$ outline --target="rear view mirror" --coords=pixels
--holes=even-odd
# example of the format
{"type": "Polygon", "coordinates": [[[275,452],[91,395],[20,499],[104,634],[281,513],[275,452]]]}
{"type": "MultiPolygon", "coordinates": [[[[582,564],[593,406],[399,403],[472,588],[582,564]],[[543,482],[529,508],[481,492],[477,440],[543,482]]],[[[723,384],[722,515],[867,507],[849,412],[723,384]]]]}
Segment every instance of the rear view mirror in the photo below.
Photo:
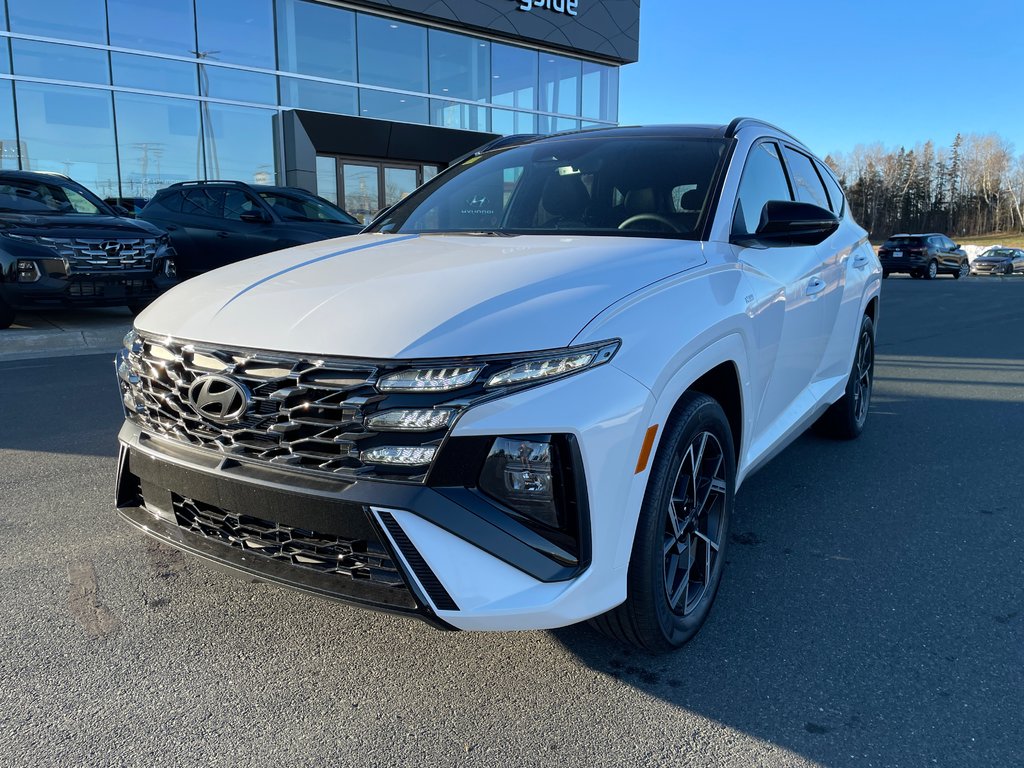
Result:
{"type": "Polygon", "coordinates": [[[790,201],[767,201],[763,208],[759,226],[752,238],[760,242],[779,245],[794,244],[815,245],[820,243],[839,228],[840,221],[831,211],[812,204],[790,201]]]}

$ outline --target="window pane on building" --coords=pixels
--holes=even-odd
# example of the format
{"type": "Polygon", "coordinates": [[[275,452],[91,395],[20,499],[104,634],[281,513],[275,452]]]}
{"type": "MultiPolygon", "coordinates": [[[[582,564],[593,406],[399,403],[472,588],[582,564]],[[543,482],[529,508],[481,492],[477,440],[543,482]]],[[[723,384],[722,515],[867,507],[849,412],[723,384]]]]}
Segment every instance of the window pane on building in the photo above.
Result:
{"type": "Polygon", "coordinates": [[[199,64],[200,95],[220,99],[277,105],[277,85],[275,76],[256,72],[199,64]]]}
{"type": "Polygon", "coordinates": [[[527,113],[505,110],[491,109],[491,132],[506,135],[525,133],[537,133],[536,115],[527,113]]]}
{"type": "Polygon", "coordinates": [[[12,44],[14,70],[16,74],[37,77],[102,84],[109,84],[109,70],[106,51],[26,40],[13,39],[12,44]]]}
{"type": "Polygon", "coordinates": [[[487,101],[490,85],[490,56],[489,43],[472,37],[431,29],[429,33],[430,81],[430,93],[454,98],[482,101],[487,101]]]}
{"type": "Polygon", "coordinates": [[[114,85],[145,90],[152,90],[191,95],[197,95],[197,68],[195,64],[132,54],[111,53],[111,62],[114,85]]]}
{"type": "Polygon", "coordinates": [[[540,111],[574,115],[579,113],[579,103],[581,72],[581,61],[544,53],[540,55],[540,103],[539,107],[540,111]]]}
{"type": "Polygon", "coordinates": [[[321,156],[317,156],[316,161],[316,175],[317,185],[316,194],[325,199],[337,205],[338,203],[337,170],[336,159],[333,157],[321,156]]]}
{"type": "Polygon", "coordinates": [[[275,69],[275,50],[273,8],[271,0],[196,0],[198,48],[200,58],[209,58],[214,60],[270,69],[275,69]]]}
{"type": "Polygon", "coordinates": [[[225,179],[264,184],[273,183],[275,179],[274,148],[272,125],[273,111],[261,109],[204,102],[202,106],[204,144],[206,159],[206,174],[208,179],[225,179]]]}
{"type": "Polygon", "coordinates": [[[16,86],[19,125],[25,157],[23,163],[24,170],[45,170],[63,173],[88,187],[101,197],[118,196],[117,169],[111,96],[110,91],[20,82],[16,86]]]}
{"type": "Polygon", "coordinates": [[[37,0],[8,0],[8,10],[12,32],[103,44],[107,44],[106,11],[104,0],[48,0],[44,2],[37,0]]]}
{"type": "Polygon", "coordinates": [[[537,108],[538,62],[538,52],[525,49],[492,43],[491,50],[492,61],[491,72],[491,102],[497,105],[531,110],[537,108]]]}
{"type": "Polygon", "coordinates": [[[343,164],[344,201],[343,209],[363,224],[368,223],[382,207],[379,195],[380,177],[380,170],[378,166],[371,166],[356,164],[343,164]]]}
{"type": "Polygon", "coordinates": [[[618,68],[589,62],[583,62],[582,89],[582,116],[605,121],[616,122],[618,117],[618,68]]]}
{"type": "Polygon", "coordinates": [[[19,153],[13,106],[13,86],[12,81],[0,81],[0,168],[7,169],[17,169],[19,165],[19,153]]]}
{"type": "Polygon", "coordinates": [[[427,92],[427,32],[425,28],[388,19],[358,13],[357,23],[358,42],[359,79],[361,83],[421,92],[427,92]]]}
{"type": "Polygon", "coordinates": [[[296,78],[280,77],[281,104],[285,106],[317,111],[349,115],[357,115],[357,89],[353,87],[296,78]]]}
{"type": "Polygon", "coordinates": [[[302,0],[278,0],[278,47],[279,69],[304,74],[356,82],[356,49],[355,14],[347,10],[319,3],[302,0]]]}
{"type": "Polygon", "coordinates": [[[364,89],[360,89],[360,115],[365,117],[413,123],[425,124],[429,122],[428,99],[394,93],[364,89]]]}
{"type": "MultiPolygon", "coordinates": [[[[110,44],[120,47],[185,56],[193,56],[196,49],[195,23],[192,0],[107,0],[109,23],[110,44]]],[[[153,90],[167,90],[154,87],[153,90]]]]}
{"type": "Polygon", "coordinates": [[[115,100],[118,147],[122,196],[139,197],[150,197],[158,190],[176,182],[203,178],[203,160],[198,101],[125,93],[115,93],[115,100]]]}
{"type": "Polygon", "coordinates": [[[487,131],[487,108],[461,103],[449,102],[431,99],[431,124],[447,128],[480,131],[487,131]]]}

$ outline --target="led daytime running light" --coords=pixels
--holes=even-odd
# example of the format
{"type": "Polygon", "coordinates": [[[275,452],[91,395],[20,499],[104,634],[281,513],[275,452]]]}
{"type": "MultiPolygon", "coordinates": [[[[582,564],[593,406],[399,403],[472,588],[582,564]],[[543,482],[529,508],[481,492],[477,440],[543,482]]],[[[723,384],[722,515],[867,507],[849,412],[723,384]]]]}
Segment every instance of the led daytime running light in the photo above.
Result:
{"type": "Polygon", "coordinates": [[[447,427],[454,412],[452,408],[435,408],[433,409],[396,409],[380,412],[367,418],[365,424],[368,429],[379,431],[432,431],[447,427]]]}
{"type": "Polygon", "coordinates": [[[430,464],[434,457],[437,449],[433,446],[404,447],[400,446],[385,446],[368,449],[360,454],[360,460],[367,464],[406,466],[417,466],[430,464]]]}
{"type": "Polygon", "coordinates": [[[406,370],[384,376],[378,382],[378,389],[382,391],[399,392],[442,392],[457,389],[473,383],[481,370],[482,366],[463,366],[455,367],[406,370]]]}
{"type": "Polygon", "coordinates": [[[598,350],[590,351],[522,363],[492,376],[487,382],[486,387],[508,386],[558,376],[589,367],[598,358],[598,350]]]}

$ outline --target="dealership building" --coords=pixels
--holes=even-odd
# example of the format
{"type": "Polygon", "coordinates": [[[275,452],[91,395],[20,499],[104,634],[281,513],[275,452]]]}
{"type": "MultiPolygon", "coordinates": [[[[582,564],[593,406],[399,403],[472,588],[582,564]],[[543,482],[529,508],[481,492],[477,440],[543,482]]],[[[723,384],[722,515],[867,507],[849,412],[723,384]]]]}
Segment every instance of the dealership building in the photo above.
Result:
{"type": "Polygon", "coordinates": [[[0,163],[2,167],[65,172],[103,197],[150,197],[157,189],[185,179],[226,179],[295,185],[310,189],[362,217],[398,199],[460,155],[497,135],[541,133],[617,124],[620,65],[637,60],[640,0],[364,0],[345,2],[302,0],[0,0],[0,163]]]}

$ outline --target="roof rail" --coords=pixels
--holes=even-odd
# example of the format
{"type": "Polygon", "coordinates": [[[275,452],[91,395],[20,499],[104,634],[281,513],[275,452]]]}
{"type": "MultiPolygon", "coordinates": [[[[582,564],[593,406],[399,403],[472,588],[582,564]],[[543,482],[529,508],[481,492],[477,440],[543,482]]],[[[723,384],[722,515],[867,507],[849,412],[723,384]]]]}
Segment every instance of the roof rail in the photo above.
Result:
{"type": "Polygon", "coordinates": [[[734,138],[736,134],[740,129],[749,125],[759,125],[781,133],[802,146],[804,144],[789,132],[782,129],[777,126],[757,118],[745,117],[737,117],[728,124],[725,133],[725,138],[734,138]]]}
{"type": "Polygon", "coordinates": [[[167,188],[174,187],[178,187],[213,184],[221,185],[248,186],[250,185],[246,182],[235,180],[193,180],[189,181],[183,181],[172,184],[167,188]]]}

